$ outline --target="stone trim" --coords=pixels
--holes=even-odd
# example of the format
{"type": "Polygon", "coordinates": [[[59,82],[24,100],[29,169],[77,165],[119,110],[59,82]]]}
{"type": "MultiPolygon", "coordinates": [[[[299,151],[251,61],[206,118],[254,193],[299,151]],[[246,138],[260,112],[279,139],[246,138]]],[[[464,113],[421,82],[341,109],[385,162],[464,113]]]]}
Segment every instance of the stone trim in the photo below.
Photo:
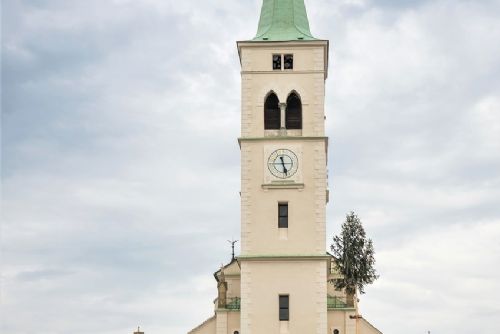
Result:
{"type": "Polygon", "coordinates": [[[304,189],[305,186],[304,183],[273,183],[269,184],[262,184],[262,188],[267,190],[270,189],[304,189]]]}
{"type": "MultiPolygon", "coordinates": [[[[290,72],[286,71],[279,72],[279,74],[285,74],[289,75],[294,74],[320,74],[324,75],[325,71],[323,70],[296,70],[292,72],[290,69],[290,72]]],[[[276,70],[258,71],[252,71],[247,70],[243,71],[240,71],[240,74],[244,75],[249,74],[265,74],[276,73],[276,70]]]]}
{"type": "Polygon", "coordinates": [[[336,311],[343,312],[351,312],[357,310],[353,307],[344,307],[346,308],[341,308],[327,309],[328,312],[338,312],[336,311]]]}
{"type": "Polygon", "coordinates": [[[280,136],[272,137],[274,136],[270,136],[266,137],[242,137],[238,138],[238,142],[241,148],[241,144],[242,142],[275,141],[280,141],[284,140],[291,141],[289,140],[302,141],[325,141],[326,145],[327,143],[328,145],[329,137],[322,136],[312,137],[290,136],[280,136]]]}
{"type": "Polygon", "coordinates": [[[327,166],[326,165],[326,154],[321,153],[325,149],[319,142],[314,145],[314,178],[313,178],[315,193],[314,195],[315,199],[315,217],[316,243],[317,247],[316,251],[321,252],[322,250],[322,246],[326,237],[326,187],[327,178],[326,173],[327,166]]]}
{"type": "Polygon", "coordinates": [[[241,237],[242,241],[241,246],[241,253],[244,254],[252,251],[252,242],[251,244],[252,236],[251,228],[252,222],[252,204],[253,200],[251,195],[252,193],[252,182],[251,161],[252,147],[247,146],[242,149],[241,156],[241,237]]]}
{"type": "Polygon", "coordinates": [[[282,261],[320,261],[329,260],[330,256],[326,255],[316,255],[312,254],[310,255],[249,255],[239,256],[238,259],[240,261],[273,261],[277,260],[282,261]]]}
{"type": "Polygon", "coordinates": [[[251,325],[252,325],[249,311],[252,307],[252,293],[251,289],[252,283],[252,278],[251,271],[247,265],[243,264],[241,268],[242,279],[241,280],[241,299],[240,306],[241,314],[240,327],[242,333],[251,333],[251,325]]]}

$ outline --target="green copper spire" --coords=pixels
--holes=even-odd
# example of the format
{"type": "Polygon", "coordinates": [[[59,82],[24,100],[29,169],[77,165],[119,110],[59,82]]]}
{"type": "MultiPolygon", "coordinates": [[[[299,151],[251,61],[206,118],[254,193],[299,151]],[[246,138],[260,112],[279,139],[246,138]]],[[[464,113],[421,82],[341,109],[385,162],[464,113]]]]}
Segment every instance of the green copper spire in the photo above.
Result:
{"type": "Polygon", "coordinates": [[[304,0],[263,0],[263,2],[257,35],[253,40],[256,41],[284,41],[307,40],[315,40],[310,31],[304,0]]]}

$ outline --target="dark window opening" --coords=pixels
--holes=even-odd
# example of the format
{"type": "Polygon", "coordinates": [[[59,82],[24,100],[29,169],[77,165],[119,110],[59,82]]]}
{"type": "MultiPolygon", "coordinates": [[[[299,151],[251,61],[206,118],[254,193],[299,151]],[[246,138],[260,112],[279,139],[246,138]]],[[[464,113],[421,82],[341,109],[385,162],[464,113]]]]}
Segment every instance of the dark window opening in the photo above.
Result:
{"type": "Polygon", "coordinates": [[[279,298],[279,320],[282,321],[289,321],[289,296],[287,295],[280,295],[279,298]]]}
{"type": "Polygon", "coordinates": [[[339,334],[339,330],[338,329],[334,329],[333,334],[339,334]]]}
{"type": "Polygon", "coordinates": [[[288,228],[288,204],[286,203],[282,203],[278,204],[278,219],[279,219],[278,223],[278,227],[281,228],[288,228]]]}
{"type": "MultiPolygon", "coordinates": [[[[232,334],[239,334],[239,331],[234,331],[234,333],[232,334]]],[[[337,332],[337,334],[338,334],[338,333],[337,332]]]]}
{"type": "Polygon", "coordinates": [[[301,101],[297,94],[293,92],[289,96],[287,100],[286,115],[286,129],[302,129],[302,108],[301,101]]]}
{"type": "Polygon", "coordinates": [[[293,69],[293,55],[291,54],[285,54],[284,57],[284,69],[287,70],[293,69]]]}
{"type": "Polygon", "coordinates": [[[281,119],[281,115],[278,98],[275,93],[271,93],[266,99],[264,109],[264,125],[266,130],[271,129],[280,129],[281,119]]]}
{"type": "Polygon", "coordinates": [[[276,54],[272,56],[273,62],[273,70],[280,70],[282,69],[281,62],[281,55],[276,54]]]}

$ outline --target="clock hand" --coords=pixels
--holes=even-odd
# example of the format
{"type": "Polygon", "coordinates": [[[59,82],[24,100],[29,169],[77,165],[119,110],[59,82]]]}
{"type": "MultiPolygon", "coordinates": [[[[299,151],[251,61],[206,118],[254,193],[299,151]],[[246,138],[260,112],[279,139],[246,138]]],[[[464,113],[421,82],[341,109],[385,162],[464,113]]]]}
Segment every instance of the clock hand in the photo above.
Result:
{"type": "Polygon", "coordinates": [[[281,163],[283,168],[284,173],[286,176],[288,171],[287,168],[285,166],[285,164],[282,156],[280,156],[281,163]]]}

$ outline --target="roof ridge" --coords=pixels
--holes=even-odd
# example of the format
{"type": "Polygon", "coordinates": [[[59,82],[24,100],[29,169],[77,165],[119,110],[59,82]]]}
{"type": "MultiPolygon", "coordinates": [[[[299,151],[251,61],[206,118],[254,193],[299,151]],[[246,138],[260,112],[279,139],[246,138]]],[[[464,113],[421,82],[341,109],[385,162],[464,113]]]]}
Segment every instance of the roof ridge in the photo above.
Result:
{"type": "Polygon", "coordinates": [[[362,317],[362,321],[363,320],[370,326],[377,331],[382,334],[383,333],[366,319],[367,318],[362,317]]]}
{"type": "Polygon", "coordinates": [[[196,330],[200,328],[211,320],[215,318],[216,317],[215,313],[214,315],[207,319],[199,325],[188,332],[187,334],[193,333],[196,330]]]}

